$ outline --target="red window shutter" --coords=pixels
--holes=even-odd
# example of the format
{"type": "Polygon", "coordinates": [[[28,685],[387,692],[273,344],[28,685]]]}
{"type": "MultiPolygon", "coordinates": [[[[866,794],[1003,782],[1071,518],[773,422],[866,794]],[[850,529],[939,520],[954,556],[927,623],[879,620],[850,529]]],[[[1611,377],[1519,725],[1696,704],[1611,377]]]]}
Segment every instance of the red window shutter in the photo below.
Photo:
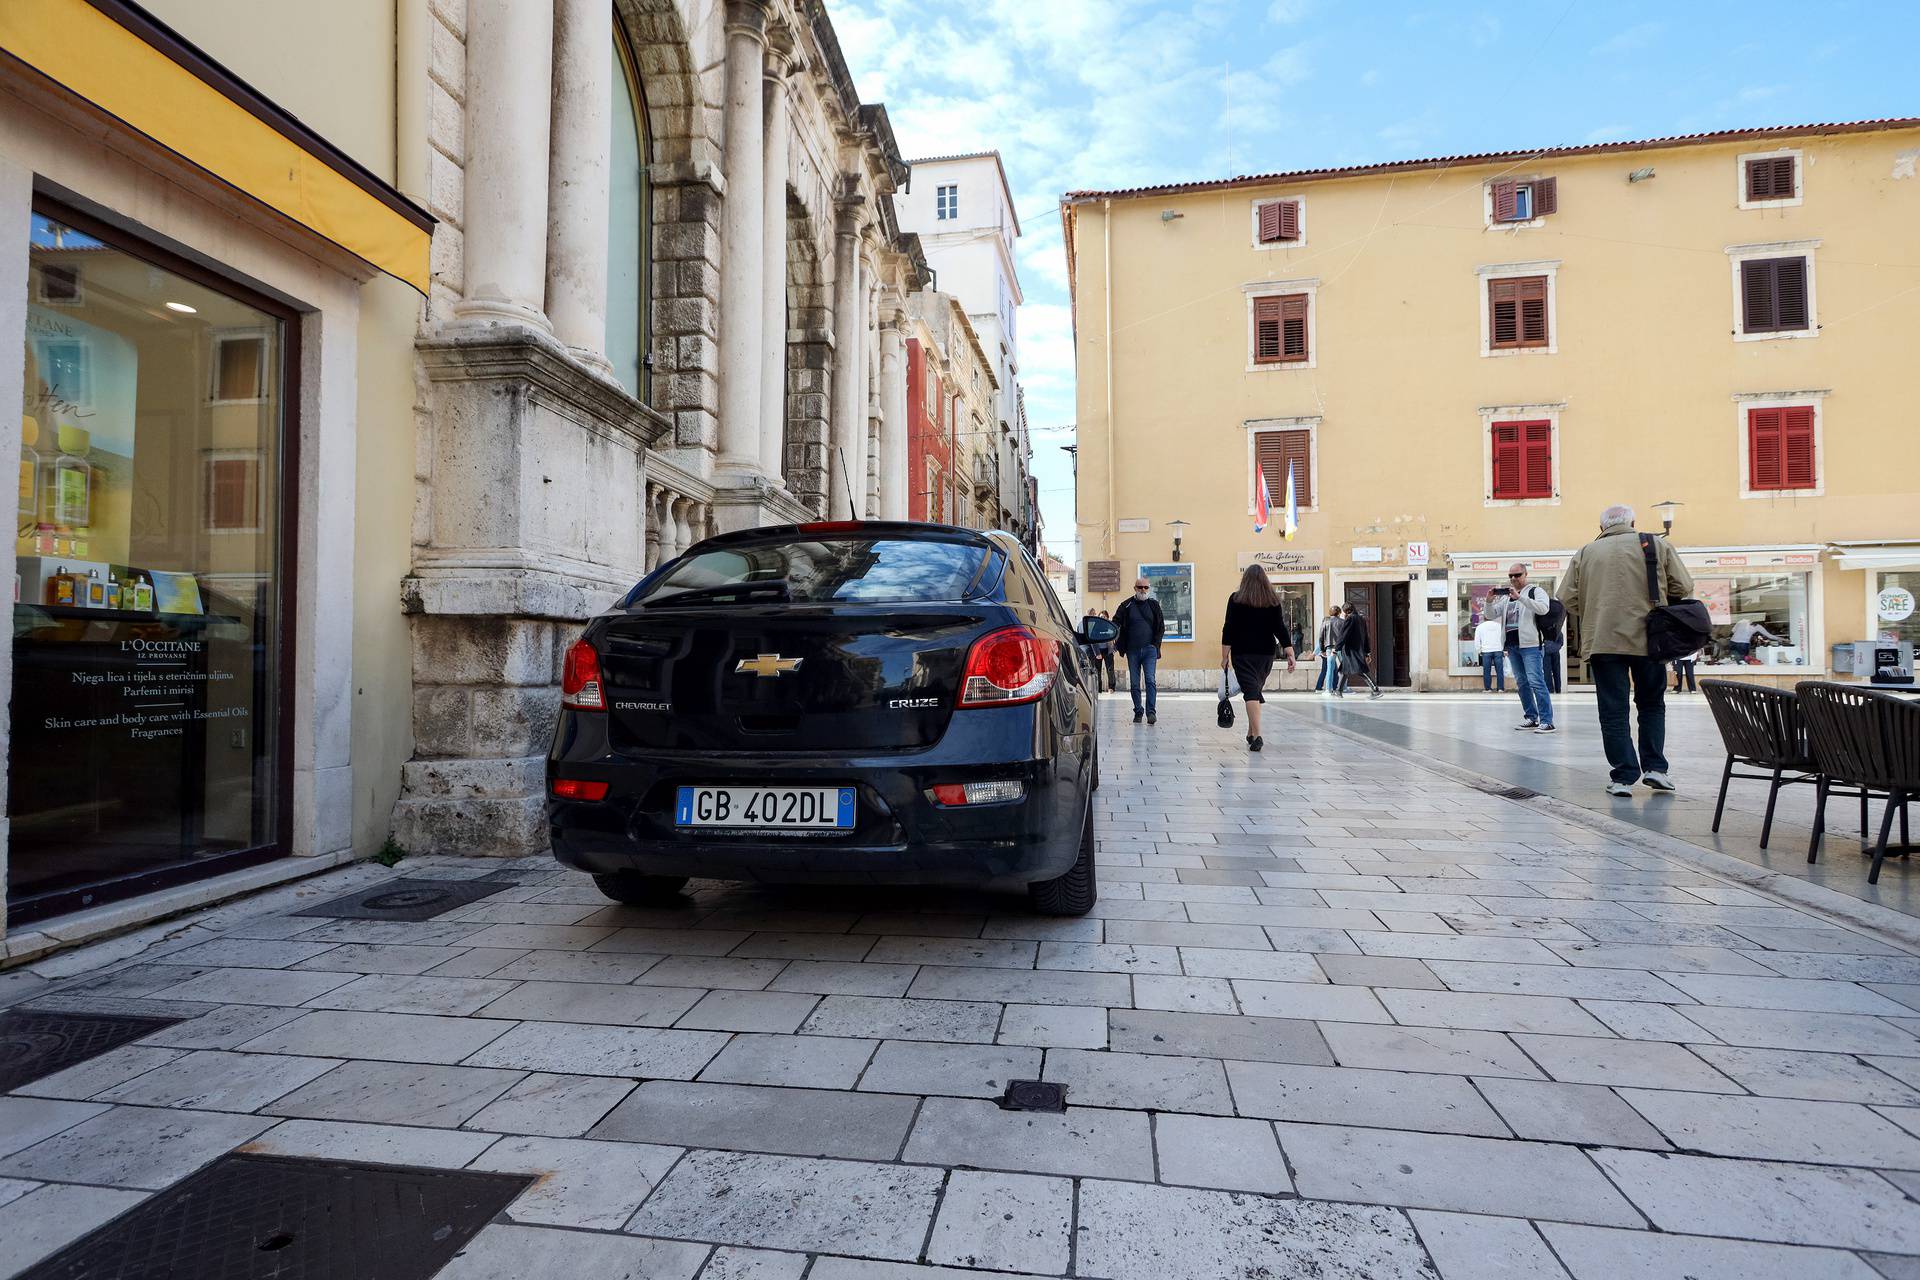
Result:
{"type": "Polygon", "coordinates": [[[1814,409],[1810,406],[1795,406],[1780,410],[1782,451],[1782,487],[1791,489],[1812,488],[1817,485],[1817,478],[1814,442],[1814,409]]]}
{"type": "Polygon", "coordinates": [[[1749,488],[1756,490],[1781,489],[1783,482],[1783,453],[1782,410],[1775,408],[1756,408],[1749,411],[1749,488]]]}
{"type": "Polygon", "coordinates": [[[1517,209],[1517,193],[1518,183],[1511,181],[1497,181],[1492,184],[1492,197],[1493,219],[1497,221],[1510,221],[1515,220],[1517,209]]]}
{"type": "Polygon", "coordinates": [[[1519,423],[1495,423],[1492,427],[1491,447],[1492,451],[1492,498],[1499,500],[1516,500],[1524,496],[1522,478],[1523,468],[1519,423]]]}
{"type": "Polygon", "coordinates": [[[1535,216],[1543,216],[1557,212],[1557,178],[1549,177],[1535,180],[1532,185],[1533,212],[1535,216]]]}
{"type": "Polygon", "coordinates": [[[1299,221],[1300,205],[1297,200],[1281,201],[1274,206],[1278,211],[1278,239],[1284,241],[1294,241],[1299,239],[1299,221]]]}
{"type": "Polygon", "coordinates": [[[1490,345],[1495,348],[1513,347],[1519,345],[1519,302],[1515,282],[1511,280],[1489,280],[1490,345]]]}
{"type": "Polygon", "coordinates": [[[1277,296],[1254,298],[1254,363],[1273,363],[1283,359],[1282,318],[1282,298],[1277,296]]]}
{"type": "Polygon", "coordinates": [[[1306,295],[1290,295],[1280,299],[1281,337],[1281,359],[1289,361],[1304,361],[1309,358],[1308,311],[1308,301],[1306,295]]]}
{"type": "Polygon", "coordinates": [[[1546,421],[1522,423],[1522,482],[1523,496],[1530,499],[1553,498],[1552,425],[1546,421]]]}
{"type": "Polygon", "coordinates": [[[1774,259],[1773,264],[1774,285],[1773,290],[1777,305],[1776,323],[1779,329],[1785,331],[1806,329],[1809,322],[1805,257],[1774,259]]]}
{"type": "Polygon", "coordinates": [[[1283,239],[1282,202],[1269,202],[1258,205],[1258,241],[1263,244],[1275,242],[1283,239]]]}
{"type": "Polygon", "coordinates": [[[1751,259],[1741,262],[1742,305],[1742,331],[1749,333],[1773,331],[1778,328],[1774,287],[1775,277],[1770,260],[1751,259]]]}

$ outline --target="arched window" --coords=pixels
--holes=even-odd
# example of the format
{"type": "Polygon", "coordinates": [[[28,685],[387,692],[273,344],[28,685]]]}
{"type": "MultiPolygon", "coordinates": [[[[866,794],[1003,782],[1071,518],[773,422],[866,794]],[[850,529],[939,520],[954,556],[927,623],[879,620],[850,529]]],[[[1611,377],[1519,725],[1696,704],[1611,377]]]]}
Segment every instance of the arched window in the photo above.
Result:
{"type": "Polygon", "coordinates": [[[613,43],[614,71],[613,80],[608,279],[607,354],[618,380],[632,395],[647,399],[645,356],[647,349],[649,297],[648,242],[650,217],[646,165],[649,152],[644,100],[632,51],[616,23],[613,43]]]}

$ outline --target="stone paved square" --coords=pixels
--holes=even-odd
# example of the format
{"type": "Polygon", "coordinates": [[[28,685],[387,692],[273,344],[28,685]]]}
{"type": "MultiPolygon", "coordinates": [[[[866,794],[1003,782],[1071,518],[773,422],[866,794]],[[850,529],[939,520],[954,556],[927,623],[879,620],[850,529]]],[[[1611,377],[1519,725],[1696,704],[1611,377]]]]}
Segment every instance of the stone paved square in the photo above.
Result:
{"type": "Polygon", "coordinates": [[[971,1275],[1240,1280],[1249,1274],[1548,1280],[1907,1276],[1920,1255],[1920,957],[1898,935],[1764,893],[1671,845],[1625,840],[1529,802],[1501,799],[1274,706],[1299,750],[1250,756],[1201,700],[1168,695],[1152,733],[1104,702],[1099,834],[1105,897],[1084,920],[1034,918],[1013,898],[947,891],[694,885],[683,907],[639,910],[605,903],[586,878],[551,863],[410,859],[399,871],[425,877],[510,869],[515,888],[452,919],[411,924],[296,918],[274,909],[129,954],[105,944],[8,977],[29,1007],[112,1006],[185,1020],[0,1098],[0,1260],[15,1268],[228,1150],[531,1172],[542,1178],[442,1274],[514,1276],[555,1256],[638,1275],[727,1280],[940,1280],[971,1275]],[[1006,1112],[995,1101],[1013,1078],[1064,1083],[1066,1114],[1006,1112]]]}

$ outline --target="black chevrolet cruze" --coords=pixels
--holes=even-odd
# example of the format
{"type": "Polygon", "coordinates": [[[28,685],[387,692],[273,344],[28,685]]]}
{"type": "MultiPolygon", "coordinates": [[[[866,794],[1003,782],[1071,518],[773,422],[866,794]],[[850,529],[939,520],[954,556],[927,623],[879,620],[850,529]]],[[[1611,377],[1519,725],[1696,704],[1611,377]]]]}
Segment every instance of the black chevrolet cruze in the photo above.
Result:
{"type": "Polygon", "coordinates": [[[1079,646],[1111,638],[1112,624],[1092,619],[1093,635],[1078,632],[1028,554],[1011,535],[908,522],[840,521],[754,529],[710,538],[653,572],[589,626],[565,656],[562,709],[547,767],[552,848],[562,862],[591,872],[608,897],[635,904],[671,901],[690,877],[788,883],[947,885],[1026,890],[1041,913],[1083,915],[1096,899],[1090,794],[1098,784],[1095,704],[1079,646]]]}

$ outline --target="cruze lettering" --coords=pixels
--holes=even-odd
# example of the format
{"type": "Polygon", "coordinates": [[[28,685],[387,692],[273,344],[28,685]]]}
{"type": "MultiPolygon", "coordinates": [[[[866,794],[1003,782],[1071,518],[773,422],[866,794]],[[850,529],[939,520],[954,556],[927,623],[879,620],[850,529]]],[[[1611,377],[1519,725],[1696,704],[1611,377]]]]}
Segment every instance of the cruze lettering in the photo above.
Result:
{"type": "Polygon", "coordinates": [[[934,708],[941,705],[941,699],[933,697],[913,698],[894,699],[889,702],[889,707],[895,709],[911,709],[934,708]]]}

